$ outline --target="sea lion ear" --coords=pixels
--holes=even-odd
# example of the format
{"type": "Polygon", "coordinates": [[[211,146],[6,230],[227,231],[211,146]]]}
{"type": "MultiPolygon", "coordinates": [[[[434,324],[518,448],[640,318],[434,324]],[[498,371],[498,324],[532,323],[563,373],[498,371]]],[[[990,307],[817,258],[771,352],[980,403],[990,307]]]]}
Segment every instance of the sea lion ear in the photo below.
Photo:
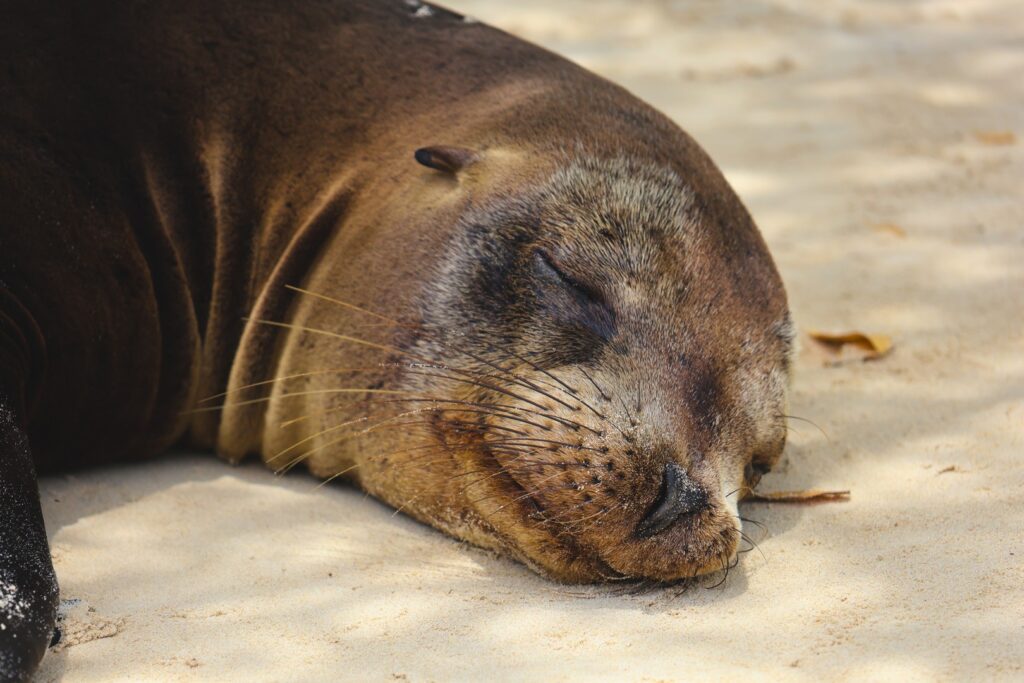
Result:
{"type": "Polygon", "coordinates": [[[448,174],[455,175],[477,161],[481,157],[476,151],[461,147],[453,146],[432,146],[417,149],[414,154],[416,161],[422,165],[448,174]]]}

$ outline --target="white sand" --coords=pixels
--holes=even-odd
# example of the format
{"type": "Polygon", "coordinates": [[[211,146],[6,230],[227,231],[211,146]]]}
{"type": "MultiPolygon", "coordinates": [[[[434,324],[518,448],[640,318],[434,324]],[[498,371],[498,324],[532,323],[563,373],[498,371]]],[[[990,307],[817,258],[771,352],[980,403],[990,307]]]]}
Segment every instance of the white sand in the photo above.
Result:
{"type": "Polygon", "coordinates": [[[882,361],[826,369],[806,354],[798,361],[792,412],[820,424],[831,439],[798,422],[782,469],[766,478],[763,488],[849,487],[852,502],[805,507],[749,505],[745,511],[771,530],[722,587],[681,595],[615,596],[594,590],[577,595],[502,559],[460,545],[340,486],[318,489],[302,474],[279,480],[255,465],[233,469],[208,456],[178,457],[152,464],[44,481],[44,503],[64,597],[81,599],[67,619],[68,646],[47,656],[39,680],[300,680],[603,679],[607,680],[1024,679],[1024,82],[1024,4],[1017,0],[882,2],[762,0],[756,2],[462,1],[467,12],[550,47],[625,85],[675,118],[711,152],[754,213],[783,271],[799,326],[889,332],[897,350],[882,361]]]}

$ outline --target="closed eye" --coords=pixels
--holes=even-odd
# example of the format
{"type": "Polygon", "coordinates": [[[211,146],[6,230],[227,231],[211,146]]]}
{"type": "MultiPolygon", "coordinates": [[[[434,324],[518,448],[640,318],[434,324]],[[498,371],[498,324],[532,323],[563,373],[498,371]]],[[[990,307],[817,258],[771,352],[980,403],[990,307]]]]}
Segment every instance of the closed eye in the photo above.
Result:
{"type": "Polygon", "coordinates": [[[549,253],[539,247],[533,254],[534,267],[541,282],[548,283],[540,288],[540,300],[551,316],[572,327],[588,329],[602,340],[607,341],[615,334],[615,313],[601,292],[595,288],[566,273],[549,253]]]}
{"type": "Polygon", "coordinates": [[[579,296],[601,305],[606,305],[604,298],[600,292],[594,288],[581,282],[568,274],[560,268],[551,256],[544,249],[537,249],[534,254],[538,269],[550,279],[556,279],[579,296]]]}

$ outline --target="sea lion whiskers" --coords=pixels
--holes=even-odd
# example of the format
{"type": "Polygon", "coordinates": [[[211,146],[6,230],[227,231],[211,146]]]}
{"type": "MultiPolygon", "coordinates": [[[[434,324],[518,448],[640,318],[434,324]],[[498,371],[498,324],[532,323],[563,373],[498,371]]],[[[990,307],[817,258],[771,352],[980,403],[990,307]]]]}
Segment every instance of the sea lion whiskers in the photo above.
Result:
{"type": "Polygon", "coordinates": [[[812,420],[803,417],[784,414],[776,414],[775,418],[782,418],[790,420],[798,420],[809,424],[816,428],[826,439],[827,441],[831,443],[831,439],[829,435],[825,430],[812,420]]]}
{"type": "MultiPolygon", "coordinates": [[[[447,426],[457,433],[486,433],[492,429],[496,429],[514,434],[518,436],[525,436],[529,433],[520,430],[500,425],[486,425],[462,421],[448,421],[447,426]]],[[[433,421],[428,424],[435,424],[433,421]]]]}
{"type": "MultiPolygon", "coordinates": [[[[429,330],[422,324],[408,323],[401,322],[367,309],[339,299],[291,285],[285,285],[286,288],[299,293],[317,298],[357,312],[377,318],[392,326],[407,329],[413,329],[428,334],[432,340],[439,343],[482,363],[494,368],[513,381],[520,382],[526,381],[516,376],[512,372],[476,355],[471,353],[463,348],[455,346],[450,340],[443,339],[429,330]]],[[[574,389],[552,376],[550,377],[567,388],[571,393],[575,393],[574,389]]],[[[537,389],[533,385],[527,384],[531,388],[537,389]]],[[[494,350],[493,346],[488,345],[488,348],[494,350]]],[[[545,393],[549,398],[556,399],[545,393]]]]}
{"type": "Polygon", "coordinates": [[[314,488],[317,489],[322,488],[335,479],[343,475],[360,467],[360,463],[356,463],[335,473],[319,482],[314,488]]]}
{"type": "MultiPolygon", "coordinates": [[[[286,392],[281,394],[225,403],[214,406],[208,406],[182,411],[182,414],[191,414],[221,410],[230,407],[237,407],[262,403],[281,398],[290,398],[310,395],[340,393],[348,394],[413,395],[428,401],[440,400],[435,397],[425,396],[421,392],[393,389],[343,387],[343,388],[309,390],[298,392],[286,392]]],[[[539,404],[534,403],[514,393],[504,392],[499,388],[459,378],[431,373],[418,373],[414,371],[409,371],[414,373],[429,377],[437,377],[453,381],[469,383],[488,388],[504,393],[511,397],[523,400],[539,408],[544,408],[539,404]]],[[[327,374],[340,371],[331,370],[319,372],[304,373],[277,378],[240,387],[211,398],[222,397],[243,389],[293,378],[321,374],[327,374]]],[[[301,416],[285,422],[283,426],[309,416],[301,416]]]]}
{"type": "Polygon", "coordinates": [[[606,449],[591,447],[562,441],[533,437],[526,438],[491,440],[485,440],[483,443],[487,445],[496,444],[529,445],[525,442],[546,443],[552,445],[562,446],[574,450],[586,450],[601,453],[606,453],[606,449]]]}
{"type": "Polygon", "coordinates": [[[625,506],[621,502],[614,505],[602,512],[588,525],[581,527],[578,526],[580,523],[587,520],[587,518],[582,519],[568,525],[565,531],[568,532],[570,531],[580,533],[588,531],[597,526],[600,526],[601,521],[606,515],[620,510],[625,506]]]}
{"type": "MultiPolygon", "coordinates": [[[[565,526],[560,532],[564,534],[580,532],[595,526],[599,519],[612,512],[621,508],[623,504],[619,503],[609,508],[605,508],[594,513],[571,522],[566,522],[553,518],[549,520],[565,526]],[[591,519],[595,519],[595,524],[582,527],[579,525],[591,519]]],[[[571,508],[574,510],[591,503],[585,502],[571,508]]]]}
{"type": "Polygon", "coordinates": [[[253,388],[264,386],[284,381],[328,374],[339,374],[349,372],[374,371],[389,365],[382,363],[375,366],[349,367],[312,371],[279,376],[269,379],[242,385],[224,391],[198,400],[197,403],[204,403],[253,388]]]}
{"type": "Polygon", "coordinates": [[[453,400],[440,400],[429,398],[408,398],[406,399],[387,399],[379,401],[379,403],[429,401],[438,404],[450,404],[489,407],[501,409],[498,414],[502,415],[508,411],[515,411],[538,416],[560,423],[574,430],[585,429],[598,436],[602,436],[601,432],[586,425],[558,415],[542,411],[506,404],[453,400]]]}
{"type": "Polygon", "coordinates": [[[522,401],[539,409],[544,409],[543,405],[502,387],[487,383],[463,378],[458,378],[446,375],[435,373],[419,373],[414,371],[410,371],[411,373],[429,377],[434,377],[451,381],[467,384],[481,388],[493,390],[512,398],[522,401]]]}
{"type": "Polygon", "coordinates": [[[767,564],[768,560],[764,553],[756,542],[746,534],[741,531],[739,533],[742,540],[746,541],[751,546],[747,549],[737,551],[740,553],[750,552],[752,550],[757,550],[761,557],[767,564]]]}
{"type": "MultiPolygon", "coordinates": [[[[431,339],[442,345],[499,371],[505,379],[530,389],[574,411],[579,409],[568,404],[542,389],[532,381],[520,376],[490,360],[468,351],[445,339],[440,339],[436,335],[431,339]]],[[[516,355],[509,350],[498,350],[491,344],[487,344],[488,350],[503,356],[507,359],[516,355]]],[[[578,400],[572,392],[567,394],[574,399],[578,400]]],[[[422,325],[417,329],[426,330],[422,325]]],[[[565,393],[563,389],[552,387],[565,393]]]]}
{"type": "MultiPolygon", "coordinates": [[[[405,426],[409,423],[392,423],[391,421],[413,413],[404,413],[382,419],[362,431],[348,434],[305,451],[291,460],[285,465],[274,472],[278,474],[285,473],[313,453],[345,441],[351,438],[355,438],[373,432],[405,426]]],[[[332,431],[330,428],[315,436],[332,431]]],[[[358,422],[369,418],[361,418],[351,422],[358,422]]],[[[343,423],[344,426],[352,423],[343,423]]],[[[301,440],[305,442],[309,438],[301,440]]]]}
{"type": "MultiPolygon", "coordinates": [[[[412,413],[407,413],[385,418],[365,429],[360,431],[344,435],[338,438],[324,442],[305,451],[276,473],[280,473],[287,471],[312,454],[330,446],[336,445],[349,439],[353,439],[383,428],[394,428],[406,425],[403,424],[390,424],[394,420],[412,413]]],[[[331,429],[326,429],[324,433],[332,431],[331,429]]],[[[308,441],[308,438],[302,441],[308,441]]]]}
{"type": "MultiPolygon", "coordinates": [[[[247,321],[263,325],[297,330],[308,333],[325,335],[345,341],[416,358],[427,363],[429,367],[433,367],[433,361],[417,354],[402,350],[390,345],[378,343],[321,329],[273,321],[267,321],[261,318],[243,318],[247,321]]],[[[503,388],[496,386],[434,373],[426,375],[456,381],[461,381],[497,391],[530,404],[539,409],[544,409],[544,405],[503,388]]],[[[535,363],[520,355],[512,353],[517,357],[530,366],[559,383],[577,400],[583,404],[600,419],[606,420],[605,416],[600,413],[584,400],[574,395],[576,391],[549,372],[539,367],[535,363]]],[[[509,380],[555,400],[571,410],[579,410],[562,401],[536,386],[526,382],[514,375],[509,371],[487,361],[487,365],[503,373],[509,380]]],[[[381,318],[388,322],[400,327],[412,327],[393,321],[387,317],[342,301],[290,286],[293,290],[319,298],[381,318]]],[[[448,367],[444,368],[461,374],[472,374],[471,371],[448,367]]],[[[398,391],[394,390],[375,390],[379,392],[398,391]]],[[[469,353],[459,349],[454,349],[464,353],[469,353]]],[[[545,416],[555,420],[554,416],[545,416]]],[[[247,403],[239,402],[239,406],[247,403]]],[[[253,400],[258,403],[258,398],[253,400]]],[[[590,429],[601,435],[596,430],[590,429]]]]}
{"type": "Polygon", "coordinates": [[[337,424],[310,435],[293,443],[293,444],[281,450],[265,461],[268,465],[287,453],[296,448],[302,444],[331,432],[344,427],[369,420],[369,416],[365,416],[337,424]]]}
{"type": "Polygon", "coordinates": [[[594,504],[592,500],[584,500],[577,504],[567,508],[557,515],[547,518],[547,522],[565,525],[569,524],[561,520],[563,518],[568,516],[573,512],[582,507],[594,504]]]}
{"type": "MultiPolygon", "coordinates": [[[[420,331],[428,335],[431,340],[499,371],[509,380],[532,389],[572,410],[577,409],[539,388],[534,382],[518,376],[511,371],[489,360],[456,345],[448,339],[440,337],[421,324],[403,323],[345,301],[291,285],[286,285],[287,288],[296,292],[321,299],[348,309],[380,319],[393,326],[420,331]]],[[[487,344],[487,349],[509,357],[514,357],[557,383],[558,389],[586,407],[601,419],[606,417],[580,398],[577,390],[559,378],[552,372],[537,365],[532,361],[509,349],[498,350],[491,344],[487,344]]],[[[598,389],[601,395],[606,396],[605,391],[598,389]]]]}
{"type": "MultiPolygon", "coordinates": [[[[495,514],[508,506],[525,498],[530,497],[539,491],[539,485],[551,480],[562,475],[563,473],[559,472],[555,474],[540,480],[536,484],[533,491],[528,491],[522,495],[513,499],[491,512],[491,515],[495,514]]],[[[476,504],[495,496],[492,495],[470,501],[471,504],[476,504]]],[[[484,518],[489,518],[486,514],[484,518]]]]}
{"type": "MultiPolygon", "coordinates": [[[[575,400],[587,408],[597,416],[600,420],[607,420],[607,417],[588,403],[578,396],[579,390],[572,387],[553,374],[553,372],[539,366],[525,357],[509,349],[504,352],[531,366],[535,371],[540,372],[553,380],[563,387],[563,392],[568,394],[575,400]]],[[[563,401],[557,401],[563,405],[566,405],[563,401]]],[[[599,390],[603,397],[604,392],[599,390]]]]}
{"type": "MultiPolygon", "coordinates": [[[[305,332],[324,335],[344,341],[353,343],[418,359],[427,363],[433,363],[433,361],[390,345],[382,344],[318,328],[255,318],[242,318],[247,321],[271,326],[297,330],[305,332]]],[[[491,385],[477,384],[483,388],[489,388],[530,404],[541,409],[545,408],[541,404],[504,389],[491,385]]],[[[450,367],[446,369],[464,374],[471,374],[467,371],[450,367]]],[[[528,387],[537,392],[550,397],[547,393],[534,387],[528,387]]],[[[393,390],[377,390],[377,393],[385,393],[393,390]]],[[[443,376],[449,379],[456,379],[449,376],[443,376]]],[[[247,405],[243,402],[234,405],[247,405]]],[[[600,417],[605,417],[599,413],[595,413],[600,417]]],[[[544,371],[549,376],[554,376],[544,371]]],[[[399,393],[396,389],[393,393],[399,393]]],[[[514,376],[509,377],[515,380],[514,376]]]]}
{"type": "Polygon", "coordinates": [[[343,341],[365,346],[372,348],[415,358],[427,362],[432,362],[428,359],[423,358],[389,345],[374,342],[327,330],[291,323],[253,318],[242,318],[243,321],[259,324],[332,337],[343,341]]]}
{"type": "MultiPolygon", "coordinates": [[[[448,463],[451,461],[452,450],[447,444],[436,444],[437,448],[425,452],[415,457],[404,461],[401,466],[406,467],[411,465],[415,465],[417,469],[424,469],[437,464],[448,463]],[[439,454],[438,451],[446,457],[439,457],[433,460],[423,461],[424,458],[431,457],[439,454]]],[[[527,451],[520,451],[508,449],[497,449],[497,451],[508,455],[519,457],[531,454],[527,451]]],[[[389,457],[397,451],[393,451],[387,454],[372,456],[368,459],[389,457]]],[[[465,473],[450,475],[446,481],[450,481],[462,477],[465,473]]],[[[478,470],[481,471],[491,471],[489,470],[478,470]]]]}
{"type": "MultiPolygon", "coordinates": [[[[547,466],[556,467],[564,471],[570,466],[579,467],[586,467],[579,463],[555,463],[542,460],[521,460],[528,455],[532,455],[534,451],[520,451],[518,456],[496,470],[489,468],[464,472],[450,476],[448,482],[475,473],[490,473],[490,476],[476,480],[462,489],[459,493],[463,493],[470,487],[504,473],[513,473],[518,470],[526,471],[519,466],[523,464],[542,467],[547,466]]],[[[571,485],[557,488],[575,488],[571,485]]]]}
{"type": "Polygon", "coordinates": [[[319,293],[315,292],[290,284],[285,284],[285,288],[299,293],[317,298],[363,314],[374,317],[391,324],[398,325],[403,325],[400,322],[388,317],[362,307],[319,293]]]}
{"type": "MultiPolygon", "coordinates": [[[[226,403],[214,406],[210,406],[182,411],[181,415],[187,415],[221,410],[231,407],[238,407],[268,402],[272,400],[322,394],[357,394],[362,393],[386,395],[412,395],[422,397],[421,393],[405,390],[394,390],[370,388],[349,388],[321,389],[282,393],[282,394],[226,403]]],[[[429,397],[423,397],[427,400],[434,400],[429,397]]]]}
{"type": "Polygon", "coordinates": [[[754,520],[737,515],[738,519],[742,522],[751,524],[757,527],[763,531],[767,532],[767,527],[762,523],[756,520],[754,520]]]}
{"type": "Polygon", "coordinates": [[[705,587],[709,590],[715,589],[725,584],[732,569],[738,565],[739,561],[739,556],[731,557],[727,552],[723,552],[719,556],[722,562],[722,567],[720,571],[725,572],[720,581],[711,586],[705,587]]]}
{"type": "Polygon", "coordinates": [[[584,367],[580,366],[577,368],[590,383],[598,392],[600,397],[607,402],[611,402],[611,397],[605,391],[592,377],[586,370],[584,367]]]}
{"type": "MultiPolygon", "coordinates": [[[[348,406],[337,406],[320,411],[316,411],[291,418],[281,423],[280,426],[284,427],[297,422],[314,417],[321,417],[348,408],[348,406]]],[[[414,399],[405,399],[408,401],[427,401],[435,403],[475,405],[482,407],[504,405],[506,404],[488,404],[442,399],[434,397],[423,397],[414,399]]],[[[550,431],[550,428],[533,422],[526,421],[522,418],[517,418],[509,416],[508,419],[516,419],[546,431],[550,431]]],[[[543,415],[553,420],[559,420],[558,417],[535,411],[527,411],[533,414],[543,415]]],[[[378,401],[375,403],[387,403],[396,401],[378,401]]],[[[574,430],[583,425],[571,425],[574,430]]],[[[456,410],[452,408],[446,408],[446,410],[456,410]]],[[[518,410],[524,410],[526,409],[512,408],[518,410]]],[[[487,414],[496,414],[492,412],[487,414]]],[[[443,408],[436,408],[440,410],[443,408]]]]}
{"type": "MultiPolygon", "coordinates": [[[[474,414],[482,416],[497,416],[501,414],[494,411],[490,411],[468,408],[444,408],[438,407],[429,410],[464,413],[474,414]]],[[[530,421],[520,417],[507,415],[501,415],[505,418],[539,428],[543,431],[552,431],[551,427],[530,421]]]]}
{"type": "MultiPolygon", "coordinates": [[[[302,444],[326,434],[348,426],[369,420],[369,416],[364,416],[340,423],[324,429],[297,441],[291,445],[285,448],[266,460],[265,462],[269,464],[302,444]]],[[[359,434],[363,434],[375,430],[376,426],[387,422],[391,420],[428,411],[428,409],[419,409],[392,416],[381,420],[359,434]]],[[[405,425],[418,423],[399,423],[405,425]]]]}
{"type": "MultiPolygon", "coordinates": [[[[489,513],[480,513],[485,520],[490,520],[492,516],[509,506],[520,501],[528,498],[532,498],[535,494],[563,490],[567,487],[561,486],[540,487],[539,486],[532,490],[524,493],[510,500],[505,504],[494,510],[489,513]]],[[[477,503],[501,497],[508,494],[497,492],[476,499],[472,502],[477,503]]],[[[540,507],[535,500],[534,503],[540,507]]]]}

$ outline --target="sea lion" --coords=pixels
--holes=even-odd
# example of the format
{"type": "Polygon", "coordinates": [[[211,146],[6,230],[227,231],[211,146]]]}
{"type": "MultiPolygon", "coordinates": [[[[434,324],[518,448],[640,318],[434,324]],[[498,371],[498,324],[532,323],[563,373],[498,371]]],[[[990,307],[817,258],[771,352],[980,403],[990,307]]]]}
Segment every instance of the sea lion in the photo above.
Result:
{"type": "Polygon", "coordinates": [[[149,456],[177,442],[212,449],[232,462],[256,453],[277,471],[303,465],[322,478],[345,478],[399,509],[464,540],[505,553],[562,582],[634,578],[666,582],[720,570],[734,559],[740,532],[735,501],[777,460],[785,442],[784,407],[792,332],[782,283],[754,223],[713,163],[680,128],[626,91],[545,50],[432,5],[394,0],[43,3],[15,0],[0,27],[0,96],[0,450],[0,678],[20,679],[32,672],[53,632],[57,593],[38,500],[36,473],[149,456]]]}

